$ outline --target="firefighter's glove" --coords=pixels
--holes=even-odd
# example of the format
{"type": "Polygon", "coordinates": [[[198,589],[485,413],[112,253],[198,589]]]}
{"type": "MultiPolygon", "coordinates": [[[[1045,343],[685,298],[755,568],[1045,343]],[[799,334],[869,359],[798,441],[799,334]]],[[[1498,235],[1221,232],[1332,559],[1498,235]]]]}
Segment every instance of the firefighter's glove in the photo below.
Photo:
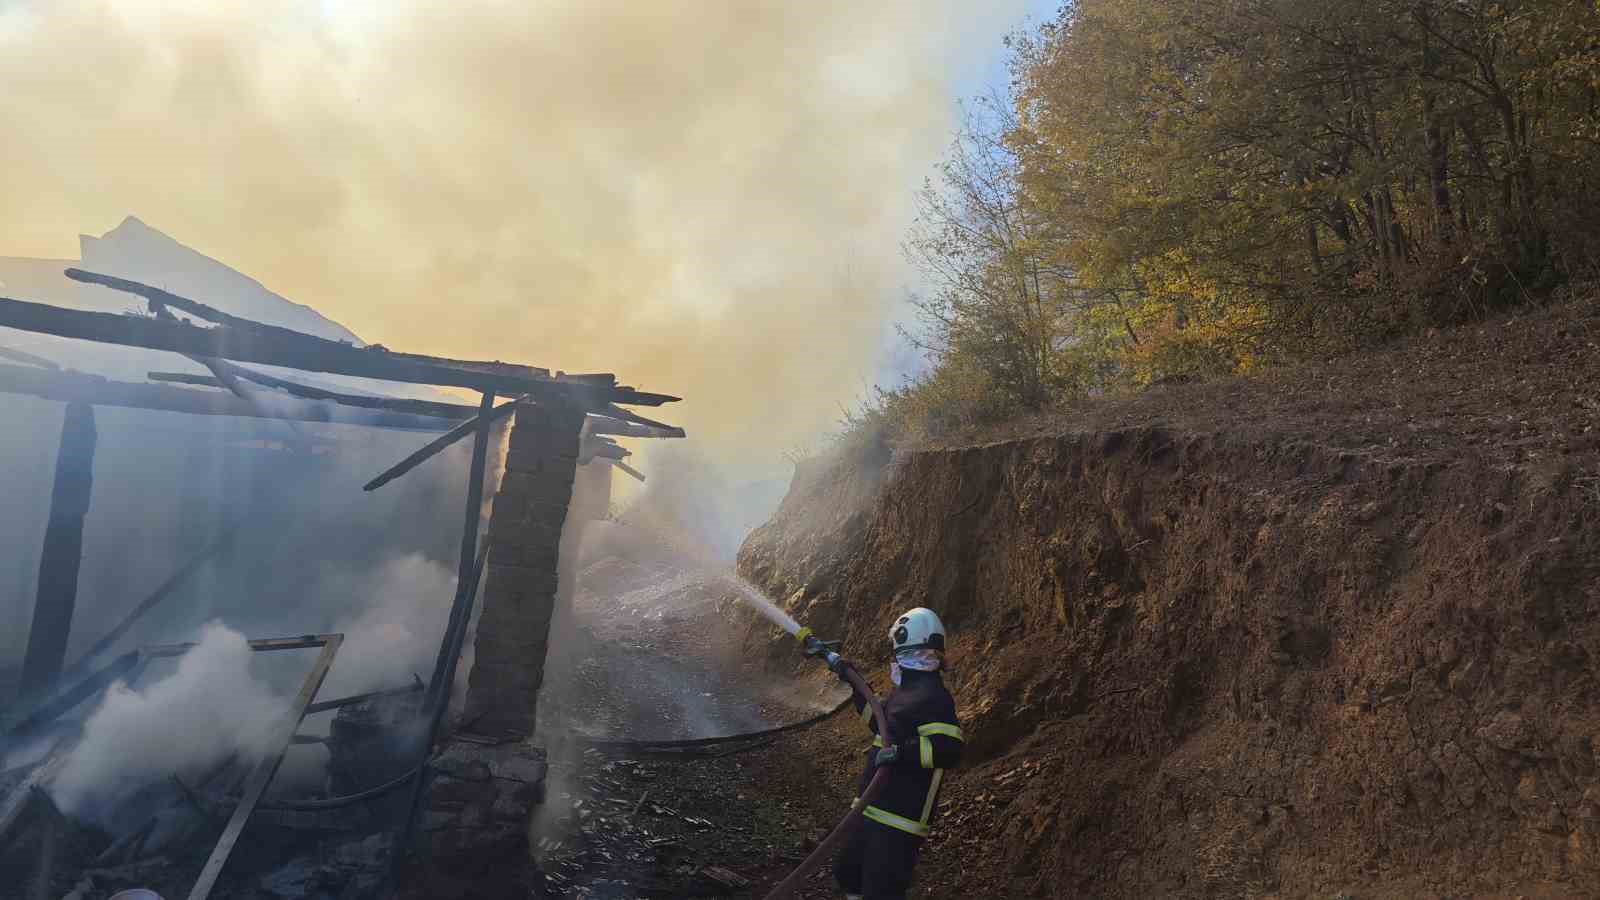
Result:
{"type": "Polygon", "coordinates": [[[878,750],[874,758],[874,765],[878,767],[888,766],[893,764],[899,759],[900,749],[897,745],[890,745],[878,750]]]}

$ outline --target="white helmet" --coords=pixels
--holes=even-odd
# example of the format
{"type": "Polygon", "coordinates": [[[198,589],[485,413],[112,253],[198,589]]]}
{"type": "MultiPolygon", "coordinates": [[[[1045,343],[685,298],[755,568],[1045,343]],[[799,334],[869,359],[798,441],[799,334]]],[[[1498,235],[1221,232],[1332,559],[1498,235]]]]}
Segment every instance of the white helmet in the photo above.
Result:
{"type": "Polygon", "coordinates": [[[943,651],[945,647],[945,629],[939,617],[931,610],[919,607],[910,610],[898,617],[890,627],[889,636],[896,653],[907,650],[932,649],[943,651]]]}

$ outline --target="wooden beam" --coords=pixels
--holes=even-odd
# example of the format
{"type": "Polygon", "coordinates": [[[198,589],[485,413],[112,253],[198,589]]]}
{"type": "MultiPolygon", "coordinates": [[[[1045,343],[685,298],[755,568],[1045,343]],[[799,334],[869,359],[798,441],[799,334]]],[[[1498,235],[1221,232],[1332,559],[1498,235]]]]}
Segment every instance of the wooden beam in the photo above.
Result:
{"type": "MultiPolygon", "coordinates": [[[[366,352],[381,352],[389,361],[452,369],[464,376],[479,376],[470,382],[444,381],[419,381],[414,383],[442,384],[479,389],[498,389],[519,392],[536,392],[538,382],[563,384],[601,390],[610,395],[611,402],[656,406],[681,399],[670,395],[639,391],[631,387],[617,385],[615,376],[609,373],[559,374],[552,380],[549,369],[494,361],[461,360],[393,352],[379,345],[364,348],[366,352]]],[[[145,297],[153,312],[170,306],[242,334],[253,334],[275,346],[284,342],[310,341],[354,351],[354,345],[324,339],[292,330],[230,315],[210,306],[140,282],[73,268],[64,270],[67,277],[80,282],[95,284],[145,297]]],[[[379,375],[369,376],[409,382],[413,379],[379,375]]],[[[301,364],[283,363],[288,368],[311,368],[301,364]]],[[[260,359],[243,361],[275,363],[260,359]]],[[[583,408],[594,408],[589,405],[579,404],[583,408]]]]}
{"type": "Polygon", "coordinates": [[[664,436],[681,438],[685,436],[684,430],[680,427],[672,426],[644,417],[633,412],[611,404],[608,409],[601,411],[603,415],[667,432],[664,436]]]}
{"type": "Polygon", "coordinates": [[[307,706],[306,711],[307,715],[328,711],[373,700],[423,691],[426,686],[414,673],[414,683],[403,687],[378,690],[349,696],[333,700],[316,702],[307,706]]]}
{"type": "Polygon", "coordinates": [[[225,386],[213,375],[203,375],[191,373],[151,371],[147,373],[147,378],[151,381],[162,383],[172,383],[226,390],[225,386]]]}
{"type": "MultiPolygon", "coordinates": [[[[388,397],[378,397],[340,393],[275,377],[239,366],[231,366],[238,377],[266,386],[280,388],[295,396],[312,400],[324,400],[352,407],[380,409],[458,420],[472,419],[477,413],[477,408],[471,405],[388,397]]],[[[686,437],[683,428],[659,424],[640,424],[605,413],[589,413],[592,434],[648,439],[686,437]]],[[[222,389],[227,387],[215,376],[186,373],[152,371],[146,374],[150,380],[222,389]]]]}
{"type": "Polygon", "coordinates": [[[163,321],[150,317],[83,311],[0,297],[0,326],[70,338],[237,361],[391,381],[501,391],[511,395],[529,394],[591,410],[603,410],[610,402],[657,404],[671,398],[622,390],[593,381],[568,381],[538,376],[507,374],[503,363],[440,362],[432,358],[393,353],[380,346],[357,349],[351,345],[269,327],[245,328],[223,325],[206,329],[183,321],[163,321]]]}
{"type": "MultiPolygon", "coordinates": [[[[169,306],[216,324],[245,331],[253,331],[285,338],[304,338],[314,340],[326,340],[309,334],[232,315],[208,305],[141,282],[75,268],[66,268],[63,273],[71,280],[93,284],[144,297],[153,311],[169,306]]],[[[464,360],[455,360],[410,354],[390,353],[394,358],[449,365],[484,373],[500,374],[520,378],[550,378],[550,370],[543,368],[510,363],[464,360]]],[[[572,376],[573,381],[610,387],[615,385],[615,376],[607,373],[572,376]]],[[[353,345],[329,341],[344,346],[353,345]]]]}
{"type": "MultiPolygon", "coordinates": [[[[480,415],[468,420],[414,452],[364,485],[362,490],[370,492],[377,489],[404,474],[476,430],[484,416],[480,415]]],[[[485,425],[489,426],[513,412],[518,401],[512,401],[496,407],[487,414],[485,425]]]]}
{"type": "Polygon", "coordinates": [[[27,352],[0,346],[0,359],[6,359],[28,365],[56,371],[60,370],[60,366],[51,360],[27,352]]]}
{"type": "MultiPolygon", "coordinates": [[[[114,381],[98,376],[74,372],[56,372],[30,367],[0,364],[0,393],[24,394],[58,402],[79,403],[199,415],[258,418],[262,415],[257,409],[233,396],[212,391],[191,390],[164,385],[114,381]]],[[[271,418],[291,418],[298,421],[437,432],[449,427],[449,420],[381,411],[355,413],[342,409],[337,404],[299,403],[295,409],[274,410],[271,418]]]]}
{"type": "MultiPolygon", "coordinates": [[[[357,408],[378,409],[462,421],[476,415],[476,407],[470,405],[387,397],[378,397],[339,393],[286,380],[239,366],[224,363],[238,378],[268,387],[277,388],[302,399],[326,401],[357,408]]],[[[226,388],[217,377],[183,373],[151,372],[147,375],[152,381],[184,383],[201,386],[226,388]]]]}
{"type": "Polygon", "coordinates": [[[637,480],[641,482],[646,481],[646,476],[626,463],[620,460],[613,460],[611,464],[637,480]]]}
{"type": "Polygon", "coordinates": [[[74,614],[82,551],[84,518],[89,508],[93,481],[93,465],[97,439],[93,406],[74,402],[66,408],[59,447],[48,523],[40,558],[36,598],[20,680],[19,694],[25,696],[49,687],[61,675],[74,614]]]}
{"type": "MultiPolygon", "coordinates": [[[[260,418],[279,420],[289,432],[292,439],[291,446],[298,452],[308,452],[310,443],[305,433],[292,419],[280,414],[294,412],[293,408],[285,404],[280,397],[269,396],[246,384],[234,374],[232,365],[221,359],[210,357],[189,356],[191,360],[206,367],[230,392],[257,412],[260,418]]],[[[159,312],[166,317],[172,315],[163,308],[159,312]]]]}
{"type": "MultiPolygon", "coordinates": [[[[592,459],[596,457],[619,461],[631,456],[631,452],[619,445],[599,439],[591,438],[592,443],[586,448],[588,457],[592,459]]],[[[580,460],[585,461],[581,459],[584,454],[580,453],[580,460]]]]}
{"type": "Polygon", "coordinates": [[[675,427],[659,427],[640,424],[613,417],[608,414],[589,414],[590,433],[596,435],[612,435],[621,437],[654,439],[659,438],[685,438],[683,429],[675,427]]]}

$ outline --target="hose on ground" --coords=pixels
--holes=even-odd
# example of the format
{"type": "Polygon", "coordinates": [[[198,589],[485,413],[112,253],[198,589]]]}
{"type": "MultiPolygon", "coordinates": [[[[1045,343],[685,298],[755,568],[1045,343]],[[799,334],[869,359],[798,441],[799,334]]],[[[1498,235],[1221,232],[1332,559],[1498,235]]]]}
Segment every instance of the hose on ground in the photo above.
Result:
{"type": "MultiPolygon", "coordinates": [[[[889,773],[886,768],[879,768],[862,793],[852,804],[849,812],[833,830],[792,873],[766,895],[765,900],[787,900],[809,876],[835,853],[837,849],[861,824],[862,810],[873,802],[886,783],[889,773]]],[[[844,677],[870,707],[886,747],[894,743],[882,706],[860,674],[850,662],[841,660],[839,665],[844,677]]]]}
{"type": "Polygon", "coordinates": [[[258,805],[260,809],[287,811],[314,812],[343,808],[381,796],[408,783],[418,772],[418,767],[412,767],[400,776],[368,789],[348,795],[312,800],[263,802],[258,805]]]}
{"type": "MultiPolygon", "coordinates": [[[[677,752],[692,752],[704,748],[764,739],[815,725],[841,712],[850,702],[848,697],[833,708],[803,720],[769,729],[719,737],[669,741],[639,740],[579,739],[584,745],[608,751],[677,752]]],[[[381,796],[403,785],[416,775],[418,769],[414,767],[394,779],[359,792],[343,796],[308,800],[281,800],[261,803],[259,808],[272,810],[314,812],[343,808],[381,796]]],[[[747,748],[735,748],[740,752],[747,748]]]]}
{"type": "Polygon", "coordinates": [[[802,720],[777,727],[731,735],[704,738],[669,740],[627,739],[612,739],[577,737],[577,741],[585,746],[604,751],[639,751],[643,752],[672,751],[681,751],[756,740],[810,727],[836,715],[851,702],[847,697],[832,708],[802,720]]]}

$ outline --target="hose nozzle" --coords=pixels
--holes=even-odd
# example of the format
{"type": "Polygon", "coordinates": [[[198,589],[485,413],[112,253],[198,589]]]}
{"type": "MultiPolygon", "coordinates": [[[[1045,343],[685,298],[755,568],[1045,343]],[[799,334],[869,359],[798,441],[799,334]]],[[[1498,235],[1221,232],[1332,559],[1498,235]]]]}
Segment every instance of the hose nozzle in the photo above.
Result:
{"type": "Polygon", "coordinates": [[[834,669],[841,658],[837,651],[841,645],[841,641],[824,641],[815,636],[810,627],[802,627],[795,635],[797,641],[801,644],[802,652],[809,657],[819,657],[823,659],[830,669],[834,669]]]}

